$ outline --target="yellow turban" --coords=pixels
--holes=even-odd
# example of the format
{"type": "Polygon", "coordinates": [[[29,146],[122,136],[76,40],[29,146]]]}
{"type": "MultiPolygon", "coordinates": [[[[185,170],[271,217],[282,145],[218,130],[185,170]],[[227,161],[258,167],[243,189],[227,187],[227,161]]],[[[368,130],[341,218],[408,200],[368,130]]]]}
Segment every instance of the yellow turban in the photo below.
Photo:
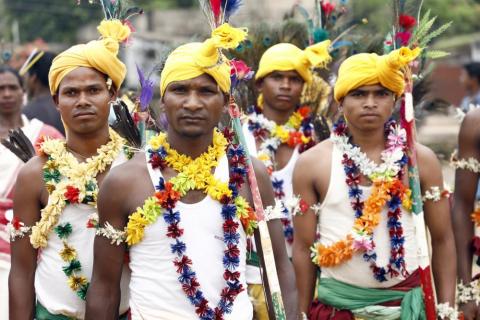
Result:
{"type": "Polygon", "coordinates": [[[50,91],[52,95],[56,94],[61,81],[69,73],[79,67],[89,67],[97,70],[105,74],[110,77],[117,88],[121,86],[126,74],[126,67],[117,57],[119,49],[119,42],[127,39],[130,34],[130,28],[122,23],[118,20],[103,20],[97,28],[102,37],[100,40],[90,41],[89,43],[76,45],[61,53],[54,59],[49,72],[49,79],[50,91]]]}
{"type": "Polygon", "coordinates": [[[240,42],[244,40],[247,34],[246,30],[232,27],[226,23],[213,30],[210,38],[201,43],[189,43],[181,46],[176,49],[168,56],[161,74],[160,87],[161,95],[163,96],[168,85],[173,82],[192,79],[205,73],[213,77],[223,92],[228,93],[231,85],[230,76],[230,66],[226,57],[221,53],[220,49],[227,49],[236,48],[240,42]]]}
{"type": "Polygon", "coordinates": [[[322,42],[308,47],[304,51],[294,45],[289,43],[283,43],[277,44],[269,48],[262,56],[259,63],[259,68],[256,74],[256,80],[260,79],[275,71],[285,71],[296,70],[306,83],[311,83],[312,79],[312,74],[310,68],[319,65],[324,66],[330,62],[331,58],[328,51],[330,44],[330,40],[326,40],[322,42]]]}
{"type": "Polygon", "coordinates": [[[351,91],[362,86],[379,84],[395,93],[397,97],[403,93],[405,84],[404,75],[402,69],[417,57],[422,50],[418,47],[412,50],[406,47],[402,47],[385,55],[379,56],[373,53],[372,54],[364,53],[354,55],[345,60],[341,65],[339,69],[338,76],[334,89],[334,95],[337,102],[347,95],[351,91]]]}

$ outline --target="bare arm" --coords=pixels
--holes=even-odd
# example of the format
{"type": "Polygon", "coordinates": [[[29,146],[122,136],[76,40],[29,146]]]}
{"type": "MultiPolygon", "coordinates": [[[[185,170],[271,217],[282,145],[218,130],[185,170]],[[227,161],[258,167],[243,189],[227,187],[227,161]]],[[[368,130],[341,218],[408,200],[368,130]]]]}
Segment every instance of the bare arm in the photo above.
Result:
{"type": "MultiPolygon", "coordinates": [[[[474,226],[470,216],[474,209],[475,198],[479,176],[477,173],[462,169],[457,169],[455,175],[455,181],[453,215],[453,224],[457,254],[457,270],[458,278],[465,283],[469,283],[472,278],[472,265],[473,253],[471,247],[471,242],[474,235],[474,226]]],[[[466,159],[472,157],[480,161],[480,155],[477,144],[478,140],[478,121],[480,121],[480,110],[474,110],[466,116],[461,126],[459,134],[458,143],[459,147],[458,154],[458,159],[466,159]]],[[[474,303],[469,303],[470,306],[462,306],[466,319],[473,319],[475,307],[474,303]]]]}
{"type": "MultiPolygon", "coordinates": [[[[431,235],[432,253],[432,266],[438,302],[449,302],[450,306],[454,306],[455,302],[456,272],[456,259],[455,244],[451,220],[451,216],[448,199],[443,198],[439,201],[426,200],[424,204],[425,220],[431,235]]],[[[440,164],[434,153],[426,147],[418,145],[417,150],[421,188],[424,192],[435,186],[443,188],[443,178],[440,164]]]]}
{"type": "MultiPolygon", "coordinates": [[[[284,304],[286,311],[287,319],[298,319],[299,314],[298,309],[297,293],[294,272],[292,265],[287,254],[283,232],[283,227],[280,220],[276,219],[268,222],[269,235],[270,234],[277,272],[280,284],[284,304]]],[[[264,207],[275,205],[273,190],[270,179],[264,165],[256,159],[252,159],[259,187],[264,207]]]]}
{"type": "MultiPolygon", "coordinates": [[[[317,218],[314,212],[309,207],[308,211],[301,215],[297,215],[293,217],[294,231],[295,235],[293,245],[293,260],[299,293],[299,299],[300,311],[307,314],[314,295],[316,272],[316,267],[311,260],[311,247],[314,243],[315,239],[317,223],[317,218]]],[[[309,204],[316,204],[319,200],[314,185],[311,171],[312,167],[309,159],[305,157],[308,154],[303,154],[296,164],[293,176],[293,193],[298,196],[309,204]]]]}
{"type": "MultiPolygon", "coordinates": [[[[123,243],[119,245],[111,244],[109,240],[102,236],[96,236],[94,244],[94,259],[92,279],[87,295],[86,304],[86,319],[118,319],[118,312],[121,294],[120,283],[126,245],[123,243]]],[[[97,202],[100,226],[104,227],[106,222],[110,223],[115,229],[122,230],[126,226],[128,214],[124,208],[124,203],[132,189],[128,186],[129,180],[125,180],[121,172],[122,166],[111,171],[102,183],[98,196],[98,202],[97,202]]]]}
{"type": "MultiPolygon", "coordinates": [[[[18,238],[11,242],[11,268],[9,276],[9,316],[10,320],[29,320],[35,318],[35,307],[36,297],[34,285],[36,266],[37,268],[37,250],[31,246],[29,234],[22,238],[18,238]]],[[[38,158],[34,158],[22,168],[17,178],[14,200],[14,216],[27,226],[33,226],[40,218],[41,203],[40,201],[41,193],[44,188],[42,177],[42,161],[38,158]]]]}

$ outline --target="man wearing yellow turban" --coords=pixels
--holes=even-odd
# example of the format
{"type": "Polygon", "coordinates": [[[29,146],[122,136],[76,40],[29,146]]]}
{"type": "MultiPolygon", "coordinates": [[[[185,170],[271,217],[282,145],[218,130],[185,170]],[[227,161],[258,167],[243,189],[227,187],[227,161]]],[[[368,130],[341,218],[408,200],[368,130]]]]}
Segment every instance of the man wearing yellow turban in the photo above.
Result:
{"type": "MultiPolygon", "coordinates": [[[[329,53],[330,40],[326,41],[310,46],[303,50],[290,43],[283,43],[277,44],[266,50],[260,60],[258,70],[255,77],[259,93],[258,104],[250,108],[247,120],[244,124],[243,129],[251,153],[264,163],[268,168],[275,193],[278,210],[282,213],[277,219],[281,218],[287,250],[290,258],[293,239],[293,227],[291,221],[291,214],[286,204],[292,197],[292,178],[293,168],[300,154],[315,144],[314,134],[311,111],[309,107],[299,105],[304,86],[313,82],[312,67],[325,67],[331,60],[329,53]]],[[[265,301],[263,300],[260,271],[256,259],[250,259],[247,268],[247,281],[250,293],[255,302],[257,319],[268,319],[265,301]]]]}
{"type": "MultiPolygon", "coordinates": [[[[87,300],[87,319],[107,318],[110,310],[114,310],[120,293],[118,289],[121,272],[119,268],[112,270],[111,261],[122,261],[127,245],[116,246],[114,239],[124,239],[129,247],[130,265],[132,273],[130,302],[132,319],[202,319],[207,318],[252,320],[252,304],[245,289],[246,239],[254,230],[256,220],[252,208],[252,200],[245,182],[245,154],[239,146],[230,144],[229,136],[220,133],[217,126],[228,101],[230,89],[230,69],[228,61],[220,49],[235,48],[244,38],[247,32],[224,24],[214,30],[211,37],[202,43],[189,43],[176,48],[168,57],[161,75],[160,91],[162,96],[161,102],[168,120],[168,132],[158,134],[149,141],[145,153],[138,153],[132,160],[117,168],[107,177],[100,192],[99,215],[102,223],[96,245],[94,278],[89,291],[92,298],[87,300]],[[111,292],[112,296],[101,295],[105,292],[111,292]]],[[[297,319],[297,309],[295,283],[288,275],[294,272],[284,248],[280,223],[270,224],[273,248],[288,319],[297,319]]],[[[272,191],[266,170],[255,162],[255,169],[264,205],[273,204],[272,191]]]]}
{"type": "MultiPolygon", "coordinates": [[[[295,235],[293,258],[299,291],[300,307],[312,319],[426,319],[420,279],[420,260],[415,222],[411,209],[412,205],[407,173],[408,156],[405,132],[391,118],[397,98],[402,95],[405,87],[404,77],[410,74],[408,65],[418,56],[420,49],[402,48],[383,56],[363,53],[352,56],[345,60],[340,67],[334,90],[335,98],[340,104],[344,119],[335,124],[331,137],[301,155],[295,167],[293,178],[293,191],[304,205],[294,217],[295,235]],[[318,302],[312,304],[318,266],[321,272],[317,288],[318,302]]],[[[453,308],[455,301],[455,281],[456,257],[448,201],[438,193],[438,197],[431,195],[443,187],[441,166],[434,153],[424,145],[417,145],[416,152],[426,221],[432,238],[432,263],[440,318],[458,319],[453,308]],[[447,317],[445,312],[454,312],[447,317]]]]}
{"type": "MultiPolygon", "coordinates": [[[[46,139],[40,146],[41,154],[28,162],[20,172],[17,180],[18,188],[14,200],[14,219],[12,225],[12,270],[10,274],[10,319],[85,319],[85,301],[93,269],[93,249],[96,226],[98,222],[96,205],[98,189],[108,170],[126,160],[123,152],[124,140],[108,126],[109,105],[116,97],[116,92],[125,78],[125,66],[117,57],[119,42],[125,40],[131,30],[118,20],[104,20],[98,28],[102,36],[100,40],[74,46],[58,55],[53,62],[49,75],[51,93],[62,118],[66,131],[66,141],[46,139]]],[[[115,318],[126,319],[128,308],[128,271],[121,282],[122,294],[112,312],[115,318]]],[[[123,269],[122,260],[114,268],[123,269]]]]}

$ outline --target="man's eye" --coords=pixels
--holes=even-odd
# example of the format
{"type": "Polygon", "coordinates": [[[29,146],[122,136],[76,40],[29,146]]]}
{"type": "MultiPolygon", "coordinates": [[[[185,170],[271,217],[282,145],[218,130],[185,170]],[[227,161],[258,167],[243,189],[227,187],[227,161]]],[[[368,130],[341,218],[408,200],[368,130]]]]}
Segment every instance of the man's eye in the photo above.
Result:
{"type": "Polygon", "coordinates": [[[94,88],[90,88],[89,91],[90,93],[95,94],[99,92],[100,91],[99,88],[93,87],[94,88]]]}
{"type": "Polygon", "coordinates": [[[174,87],[170,90],[173,92],[178,93],[182,93],[186,92],[185,88],[183,87],[174,87]]]}

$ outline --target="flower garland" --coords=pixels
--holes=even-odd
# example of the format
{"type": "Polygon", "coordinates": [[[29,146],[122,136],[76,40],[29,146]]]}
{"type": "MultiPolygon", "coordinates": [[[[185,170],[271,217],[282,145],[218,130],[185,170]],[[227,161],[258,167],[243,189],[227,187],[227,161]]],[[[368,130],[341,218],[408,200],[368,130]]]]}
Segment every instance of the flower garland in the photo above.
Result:
{"type": "Polygon", "coordinates": [[[351,206],[355,214],[355,219],[353,229],[344,239],[327,246],[317,243],[312,249],[314,257],[313,262],[324,267],[332,267],[343,263],[351,259],[355,252],[364,252],[363,257],[365,261],[370,263],[375,279],[381,282],[387,281],[387,276],[393,278],[400,274],[404,276],[408,275],[405,264],[404,255],[404,240],[403,229],[400,221],[402,213],[401,208],[402,204],[409,211],[411,207],[411,191],[401,183],[403,171],[401,170],[408,160],[405,154],[406,142],[404,133],[396,128],[393,122],[386,123],[387,149],[381,154],[384,159],[388,153],[394,156],[397,162],[393,163],[389,161],[377,167],[371,164],[366,155],[361,153],[358,147],[348,146],[347,127],[342,121],[334,126],[334,135],[338,137],[332,141],[344,152],[342,161],[346,175],[346,182],[349,187],[349,195],[351,206]],[[388,224],[391,243],[391,255],[387,266],[381,267],[376,264],[377,257],[373,235],[374,230],[379,224],[382,209],[386,204],[388,208],[388,224]],[[362,168],[354,159],[363,161],[363,172],[369,172],[373,185],[371,195],[363,202],[361,198],[363,193],[359,186],[362,168]]]}
{"type": "MultiPolygon", "coordinates": [[[[311,113],[311,109],[307,106],[301,107],[292,114],[284,125],[279,125],[273,121],[268,119],[262,114],[261,109],[255,106],[251,106],[249,111],[248,120],[248,127],[254,136],[256,140],[262,140],[258,153],[257,158],[265,164],[270,175],[271,175],[275,168],[274,160],[276,152],[281,144],[286,144],[293,148],[299,145],[299,152],[303,152],[311,147],[315,144],[313,137],[313,127],[311,113]]],[[[288,215],[288,211],[285,206],[283,210],[285,217],[281,219],[286,240],[288,244],[293,244],[293,228],[291,219],[288,215]]],[[[284,180],[273,178],[272,183],[276,198],[282,200],[285,195],[283,189],[284,180]]]]}
{"type": "Polygon", "coordinates": [[[458,159],[457,156],[457,152],[455,151],[452,155],[450,160],[450,164],[453,168],[457,169],[461,169],[470,171],[474,173],[480,173],[480,163],[476,158],[472,157],[470,157],[466,159],[458,159]]]}
{"type": "Polygon", "coordinates": [[[457,286],[457,300],[459,304],[465,304],[471,301],[476,302],[474,303],[478,306],[480,302],[480,280],[477,279],[472,281],[468,284],[464,285],[462,281],[459,282],[457,286]]]}
{"type": "Polygon", "coordinates": [[[204,153],[195,159],[179,154],[168,145],[165,134],[160,134],[150,140],[149,161],[153,168],[163,168],[166,164],[178,172],[177,176],[166,182],[161,177],[154,196],[149,198],[145,201],[144,205],[130,216],[126,229],[127,244],[132,245],[137,244],[143,239],[145,227],[153,223],[162,215],[164,220],[168,225],[166,236],[172,239],[171,250],[177,257],[172,261],[179,276],[178,280],[189,300],[194,306],[198,317],[202,319],[224,319],[224,314],[231,313],[234,300],[244,289],[239,280],[240,274],[237,270],[240,262],[240,251],[238,247],[240,236],[238,232],[239,224],[236,219],[240,220],[247,234],[251,235],[256,225],[256,218],[254,212],[245,199],[239,195],[240,186],[245,182],[247,171],[245,153],[242,147],[229,141],[225,136],[232,137],[228,133],[224,135],[215,130],[213,140],[213,145],[204,153]],[[221,299],[216,307],[212,308],[201,290],[201,286],[192,267],[192,261],[186,254],[186,245],[182,238],[184,230],[181,226],[181,213],[175,209],[177,201],[189,191],[196,189],[201,190],[223,204],[221,214],[224,220],[223,226],[225,249],[223,258],[225,286],[220,293],[221,299]],[[228,185],[216,179],[211,172],[225,152],[227,146],[227,155],[229,162],[230,179],[228,185]]]}
{"type": "Polygon", "coordinates": [[[422,198],[422,202],[428,201],[437,202],[441,200],[443,198],[449,198],[451,193],[448,189],[441,190],[439,186],[433,186],[429,188],[431,189],[426,190],[424,195],[422,198]]]}
{"type": "Polygon", "coordinates": [[[14,242],[16,239],[25,237],[31,231],[31,227],[30,226],[26,226],[23,222],[18,219],[18,217],[14,217],[11,222],[7,224],[7,232],[9,236],[11,242],[14,242]]]}
{"type": "Polygon", "coordinates": [[[448,302],[444,303],[437,304],[436,309],[437,315],[440,319],[447,320],[458,320],[460,315],[458,311],[455,307],[451,307],[449,303],[448,302]]]}
{"type": "Polygon", "coordinates": [[[311,147],[315,144],[313,136],[313,129],[311,110],[308,106],[301,107],[291,115],[286,124],[282,125],[278,125],[273,121],[268,119],[262,114],[261,109],[255,106],[249,107],[248,122],[248,127],[256,139],[262,141],[258,153],[258,159],[262,161],[266,166],[270,173],[274,171],[275,166],[274,161],[276,151],[281,144],[287,144],[291,147],[299,146],[299,153],[303,152],[311,147]]]}
{"type": "MultiPolygon", "coordinates": [[[[77,255],[75,248],[68,244],[67,239],[73,231],[72,225],[68,223],[61,225],[57,225],[61,214],[66,205],[81,203],[96,206],[98,188],[96,176],[111,165],[122,149],[124,141],[116,132],[109,129],[110,141],[106,144],[97,149],[97,155],[88,159],[82,163],[78,163],[77,159],[67,149],[64,141],[56,140],[45,140],[41,146],[41,150],[48,158],[43,168],[43,176],[49,195],[48,205],[41,212],[41,218],[31,230],[30,241],[34,248],[46,248],[49,234],[54,231],[63,242],[64,247],[59,253],[60,257],[68,264],[62,268],[67,277],[69,286],[81,299],[85,299],[86,292],[89,284],[85,276],[79,275],[82,269],[80,261],[76,259],[77,255]]],[[[90,218],[87,227],[93,227],[97,224],[90,218]]]]}

